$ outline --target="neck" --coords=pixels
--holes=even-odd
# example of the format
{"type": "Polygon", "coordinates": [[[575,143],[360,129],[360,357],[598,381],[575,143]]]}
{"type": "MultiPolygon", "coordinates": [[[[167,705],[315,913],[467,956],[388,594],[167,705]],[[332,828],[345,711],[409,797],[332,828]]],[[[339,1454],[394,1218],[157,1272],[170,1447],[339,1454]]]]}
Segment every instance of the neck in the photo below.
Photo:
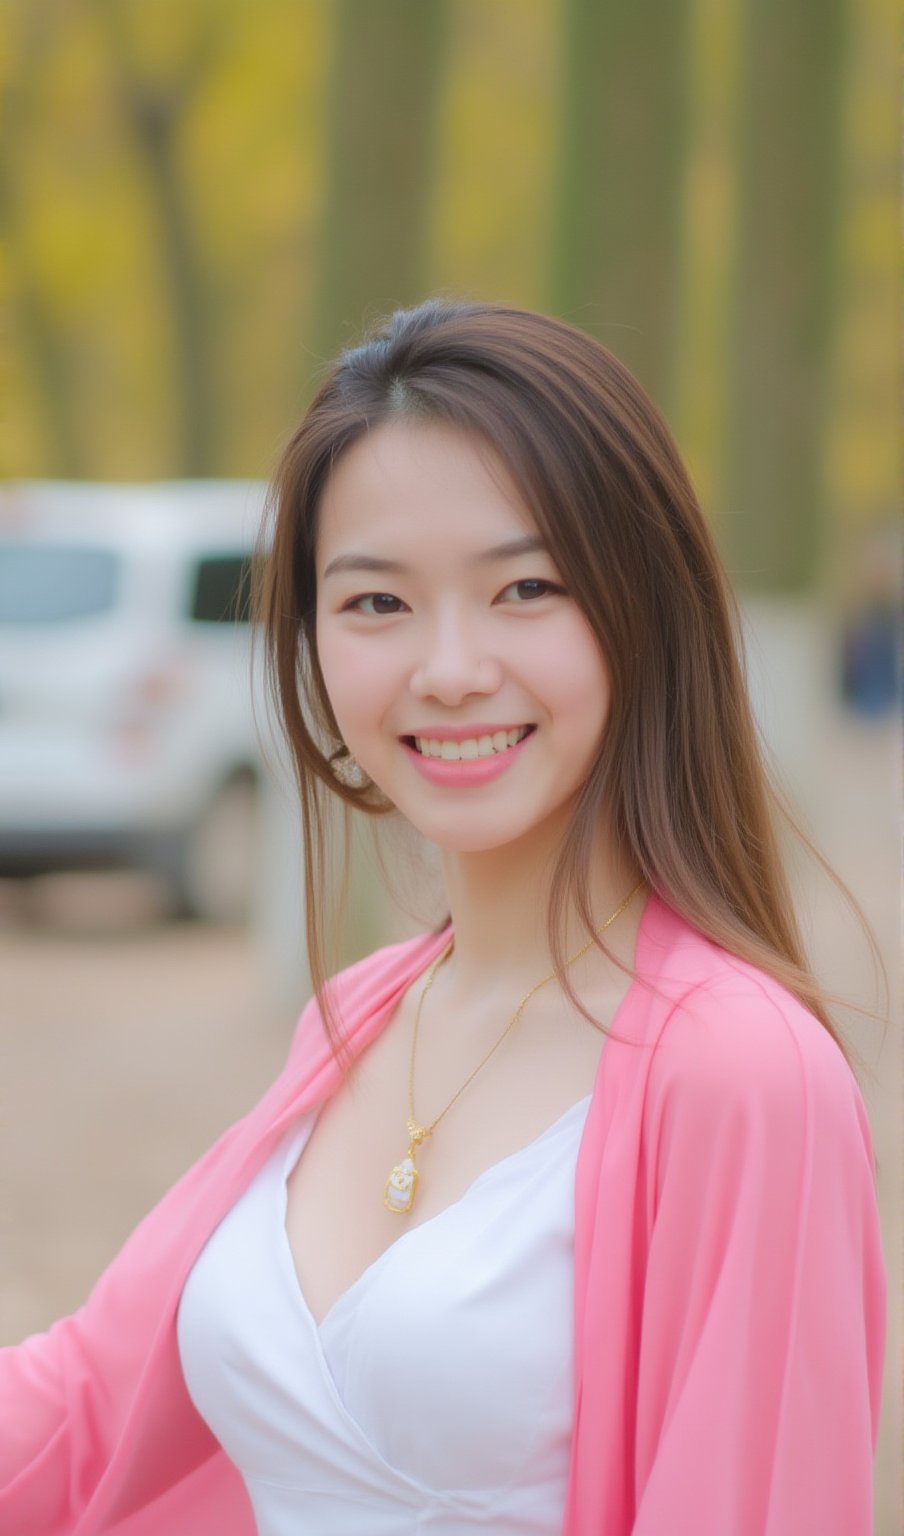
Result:
{"type": "MultiPolygon", "coordinates": [[[[442,863],[455,940],[454,951],[443,967],[447,990],[463,999],[478,998],[488,1001],[494,993],[505,999],[523,992],[554,969],[547,928],[549,890],[561,829],[548,828],[546,837],[537,834],[504,847],[475,853],[443,852],[442,863]]],[[[636,865],[606,836],[601,836],[591,867],[591,909],[597,934],[639,881],[636,865]]],[[[605,944],[623,964],[632,965],[637,931],[646,893],[642,888],[604,935],[605,944]]],[[[592,936],[569,904],[564,932],[566,960],[580,950],[592,936]]],[[[602,958],[592,951],[580,967],[599,970],[602,958]]]]}

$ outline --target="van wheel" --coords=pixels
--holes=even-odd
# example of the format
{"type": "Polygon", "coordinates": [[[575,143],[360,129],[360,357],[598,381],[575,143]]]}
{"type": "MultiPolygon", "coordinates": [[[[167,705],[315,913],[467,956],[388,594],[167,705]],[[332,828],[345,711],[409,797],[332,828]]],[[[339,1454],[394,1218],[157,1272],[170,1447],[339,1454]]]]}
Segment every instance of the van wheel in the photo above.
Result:
{"type": "Polygon", "coordinates": [[[250,919],[256,891],[260,849],[260,797],[257,782],[249,772],[228,780],[188,834],[181,852],[176,882],[176,893],[180,915],[218,924],[244,923],[250,919]]]}

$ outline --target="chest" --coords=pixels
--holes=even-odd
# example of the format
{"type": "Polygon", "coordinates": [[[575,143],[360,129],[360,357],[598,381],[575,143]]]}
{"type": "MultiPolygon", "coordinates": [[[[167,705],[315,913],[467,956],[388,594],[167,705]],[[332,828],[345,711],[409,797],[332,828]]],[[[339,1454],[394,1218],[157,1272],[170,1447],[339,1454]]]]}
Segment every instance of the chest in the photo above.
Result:
{"type": "Polygon", "coordinates": [[[530,1530],[544,1536],[560,1530],[570,1452],[573,1405],[573,1185],[577,1151],[589,1100],[577,1102],[532,1144],[485,1171],[459,1201],[404,1234],[375,1260],[316,1325],[297,1282],[285,1237],[286,1175],[303,1157],[314,1114],[296,1127],[213,1234],[184,1286],[178,1325],[182,1368],[195,1404],[246,1479],[261,1533],[284,1536],[309,1527],[334,1536],[353,1530],[379,1536],[430,1529],[451,1536],[493,1515],[493,1530],[511,1536],[530,1530]]]}
{"type": "Polygon", "coordinates": [[[286,1230],[300,1285],[313,1316],[320,1321],[339,1298],[378,1257],[403,1236],[453,1206],[489,1170],[534,1143],[592,1090],[605,1037],[591,1027],[562,1029],[551,1039],[552,1018],[539,1017],[517,1042],[506,1042],[453,1103],[449,1102],[481,1055],[473,1040],[444,1039],[417,1056],[415,1082],[415,1112],[420,1124],[436,1126],[414,1154],[419,1175],[412,1208],[404,1215],[387,1209],[383,1201],[387,1182],[408,1151],[409,1088],[412,1016],[404,1001],[394,1019],[330,1101],[322,1108],[306,1145],[287,1179],[286,1230]]]}

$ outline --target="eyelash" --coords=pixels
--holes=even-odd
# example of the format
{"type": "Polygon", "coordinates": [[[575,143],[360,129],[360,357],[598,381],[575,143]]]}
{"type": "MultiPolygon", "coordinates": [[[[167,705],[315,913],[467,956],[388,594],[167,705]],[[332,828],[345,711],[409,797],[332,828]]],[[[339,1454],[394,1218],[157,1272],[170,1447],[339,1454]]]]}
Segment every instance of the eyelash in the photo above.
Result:
{"type": "MultiPolygon", "coordinates": [[[[531,586],[540,587],[548,589],[538,595],[542,597],[550,594],[562,594],[564,589],[549,581],[538,578],[525,578],[509,584],[503,591],[507,591],[512,587],[531,586]]],[[[342,611],[355,611],[364,612],[359,605],[370,599],[388,597],[397,602],[402,601],[391,594],[383,592],[372,592],[362,594],[343,605],[342,611]]],[[[376,617],[380,616],[391,617],[395,616],[395,611],[391,613],[375,614],[370,615],[376,617]]]]}

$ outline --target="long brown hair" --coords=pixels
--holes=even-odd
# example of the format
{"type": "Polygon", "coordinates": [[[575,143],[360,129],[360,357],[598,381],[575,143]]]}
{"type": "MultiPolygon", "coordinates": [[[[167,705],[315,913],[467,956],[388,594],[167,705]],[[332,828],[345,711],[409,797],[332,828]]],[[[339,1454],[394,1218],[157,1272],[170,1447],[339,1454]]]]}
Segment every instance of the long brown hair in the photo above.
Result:
{"type": "Polygon", "coordinates": [[[378,817],[394,809],[373,785],[340,784],[332,768],[344,751],[316,654],[315,552],[319,499],[338,456],[366,431],[396,417],[446,423],[485,440],[502,459],[606,657],[612,685],[611,711],[601,749],[577,800],[553,873],[548,918],[549,946],[561,986],[580,1008],[564,972],[563,921],[569,900],[593,933],[589,875],[596,832],[602,813],[649,886],[705,936],[779,980],[834,1034],[823,997],[806,963],[771,818],[779,803],[763,764],[739,658],[737,609],[708,527],[674,443],[657,409],[625,367],[595,339],[555,319],[502,305],[433,301],[395,314],[335,364],[285,450],[274,480],[268,557],[262,561],[257,596],[270,689],[292,756],[302,808],[309,968],[327,1029],[335,1045],[341,1039],[327,989],[324,895],[332,862],[330,801],[337,795],[345,806],[341,911],[347,886],[349,806],[378,817]]]}

